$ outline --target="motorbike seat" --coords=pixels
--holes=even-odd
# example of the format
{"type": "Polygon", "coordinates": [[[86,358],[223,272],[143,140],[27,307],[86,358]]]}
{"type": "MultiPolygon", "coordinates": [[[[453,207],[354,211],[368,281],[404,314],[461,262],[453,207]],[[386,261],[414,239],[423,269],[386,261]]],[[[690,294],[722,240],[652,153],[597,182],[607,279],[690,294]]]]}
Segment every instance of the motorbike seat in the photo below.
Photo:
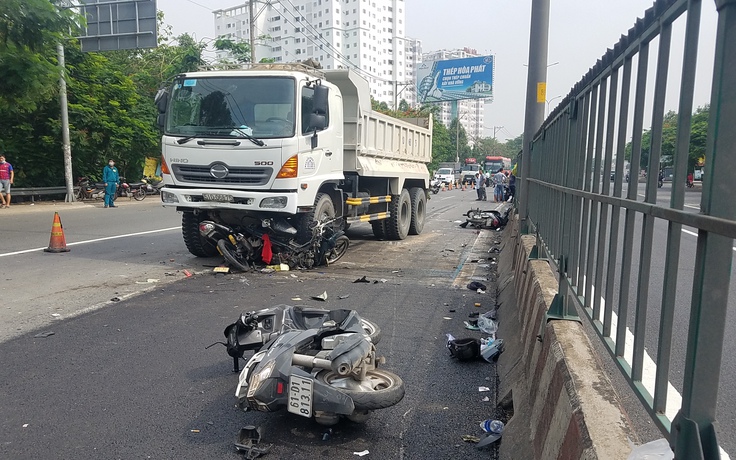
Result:
{"type": "Polygon", "coordinates": [[[97,188],[105,188],[105,183],[103,182],[97,182],[93,185],[97,188]]]}
{"type": "Polygon", "coordinates": [[[145,183],[141,182],[137,182],[133,183],[129,183],[129,186],[133,188],[136,188],[145,185],[145,183]]]}

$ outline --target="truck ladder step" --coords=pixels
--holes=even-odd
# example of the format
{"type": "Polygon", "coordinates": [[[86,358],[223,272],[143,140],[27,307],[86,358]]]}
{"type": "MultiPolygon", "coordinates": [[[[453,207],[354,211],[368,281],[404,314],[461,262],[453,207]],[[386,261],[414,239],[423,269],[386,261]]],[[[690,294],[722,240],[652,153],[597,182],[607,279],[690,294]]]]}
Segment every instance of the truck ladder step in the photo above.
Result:
{"type": "Polygon", "coordinates": [[[354,206],[365,204],[369,204],[386,203],[391,202],[391,196],[390,195],[386,196],[379,196],[360,198],[349,198],[346,200],[346,204],[354,206]]]}
{"type": "Polygon", "coordinates": [[[383,212],[366,215],[363,215],[355,217],[347,217],[346,220],[349,223],[353,223],[374,221],[379,220],[386,219],[390,217],[391,213],[387,211],[388,212],[383,212]]]}

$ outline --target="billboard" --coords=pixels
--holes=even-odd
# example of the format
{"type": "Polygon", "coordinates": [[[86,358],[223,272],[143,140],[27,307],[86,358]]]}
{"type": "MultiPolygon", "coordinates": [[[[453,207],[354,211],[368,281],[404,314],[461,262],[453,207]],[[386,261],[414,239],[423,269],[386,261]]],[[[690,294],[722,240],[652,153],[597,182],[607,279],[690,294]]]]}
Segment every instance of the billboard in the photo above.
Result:
{"type": "Polygon", "coordinates": [[[82,51],[104,51],[146,48],[155,48],[157,44],[157,17],[156,0],[81,0],[81,9],[86,21],[86,25],[83,36],[79,37],[82,51]]]}
{"type": "Polygon", "coordinates": [[[465,99],[477,99],[492,98],[493,92],[494,56],[482,56],[469,58],[434,61],[425,61],[417,65],[417,84],[418,102],[423,103],[449,101],[465,99]]]}

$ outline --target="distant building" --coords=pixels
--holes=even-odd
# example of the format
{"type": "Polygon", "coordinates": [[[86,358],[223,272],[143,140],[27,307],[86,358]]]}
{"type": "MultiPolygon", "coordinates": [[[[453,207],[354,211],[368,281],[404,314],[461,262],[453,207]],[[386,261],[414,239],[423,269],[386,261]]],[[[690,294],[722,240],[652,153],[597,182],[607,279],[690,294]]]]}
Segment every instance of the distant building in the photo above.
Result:
{"type": "MultiPolygon", "coordinates": [[[[460,119],[460,123],[467,133],[469,144],[472,146],[476,140],[484,136],[485,108],[486,100],[482,99],[466,99],[457,102],[457,115],[453,114],[452,106],[453,102],[442,102],[434,103],[440,107],[439,119],[445,126],[449,127],[456,115],[460,119]]],[[[476,50],[467,47],[462,49],[448,50],[440,50],[431,52],[423,53],[418,62],[437,61],[453,59],[458,59],[481,56],[476,50]]],[[[486,82],[477,82],[470,88],[471,92],[479,92],[488,90],[486,82]]],[[[416,66],[414,69],[414,77],[416,82],[416,66]]],[[[414,96],[416,101],[416,92],[414,96]]]]}
{"type": "MultiPolygon", "coordinates": [[[[267,58],[280,62],[295,62],[312,58],[319,62],[324,69],[352,68],[369,81],[372,95],[375,99],[393,105],[397,92],[403,90],[405,81],[413,81],[413,77],[406,74],[409,68],[405,58],[407,45],[405,37],[405,5],[403,0],[273,0],[269,2],[256,2],[254,6],[255,26],[255,36],[259,37],[256,48],[256,60],[267,58]]],[[[228,38],[237,42],[248,41],[250,36],[249,4],[244,3],[234,7],[213,11],[217,38],[228,38]]],[[[228,52],[218,52],[218,59],[228,59],[228,52]]],[[[402,91],[401,98],[406,98],[409,89],[402,91]]]]}
{"type": "Polygon", "coordinates": [[[406,79],[404,87],[400,89],[399,101],[404,98],[411,107],[417,107],[417,91],[415,86],[416,78],[416,68],[422,61],[422,44],[421,40],[408,37],[405,40],[405,61],[406,65],[404,74],[406,79]]]}

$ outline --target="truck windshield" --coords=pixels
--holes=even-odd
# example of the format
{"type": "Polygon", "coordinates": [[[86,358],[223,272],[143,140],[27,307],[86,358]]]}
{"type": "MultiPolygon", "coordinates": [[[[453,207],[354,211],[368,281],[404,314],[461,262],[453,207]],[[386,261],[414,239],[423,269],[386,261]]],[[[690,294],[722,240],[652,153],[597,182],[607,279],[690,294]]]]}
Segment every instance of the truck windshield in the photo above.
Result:
{"type": "Polygon", "coordinates": [[[287,77],[238,77],[177,78],[174,82],[166,120],[165,132],[170,135],[188,137],[196,136],[207,137],[242,137],[246,135],[259,139],[293,137],[295,133],[295,80],[287,77]]]}

